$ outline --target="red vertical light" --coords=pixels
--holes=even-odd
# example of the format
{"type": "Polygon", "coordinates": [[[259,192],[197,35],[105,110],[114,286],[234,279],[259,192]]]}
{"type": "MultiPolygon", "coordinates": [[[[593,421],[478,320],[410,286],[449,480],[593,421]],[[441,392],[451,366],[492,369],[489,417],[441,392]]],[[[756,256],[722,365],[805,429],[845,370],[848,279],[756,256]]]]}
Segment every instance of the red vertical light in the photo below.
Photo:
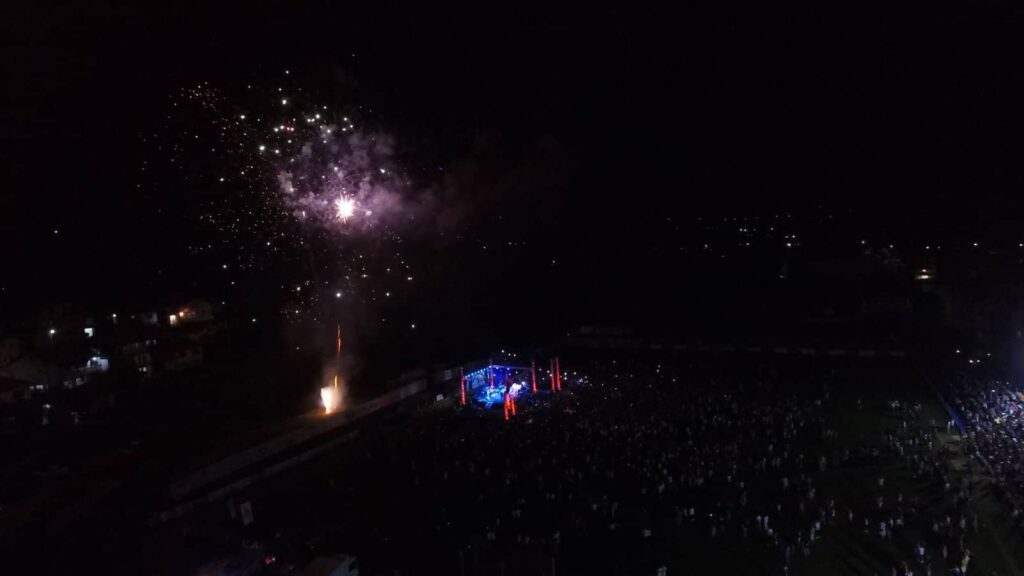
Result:
{"type": "Polygon", "coordinates": [[[549,363],[550,365],[550,370],[549,374],[550,378],[550,387],[552,391],[557,391],[555,377],[555,364],[554,359],[551,359],[549,363]]]}
{"type": "Polygon", "coordinates": [[[506,392],[504,399],[504,418],[507,422],[510,418],[509,396],[506,392]]]}
{"type": "Polygon", "coordinates": [[[559,358],[557,356],[554,360],[555,364],[555,380],[557,388],[560,391],[562,387],[561,384],[561,375],[559,358]]]}
{"type": "Polygon", "coordinates": [[[536,393],[538,389],[537,387],[536,372],[536,364],[535,360],[531,360],[531,377],[532,389],[533,393],[536,393]]]}
{"type": "Polygon", "coordinates": [[[466,406],[466,384],[464,372],[464,368],[460,367],[460,399],[461,405],[466,406]]]}

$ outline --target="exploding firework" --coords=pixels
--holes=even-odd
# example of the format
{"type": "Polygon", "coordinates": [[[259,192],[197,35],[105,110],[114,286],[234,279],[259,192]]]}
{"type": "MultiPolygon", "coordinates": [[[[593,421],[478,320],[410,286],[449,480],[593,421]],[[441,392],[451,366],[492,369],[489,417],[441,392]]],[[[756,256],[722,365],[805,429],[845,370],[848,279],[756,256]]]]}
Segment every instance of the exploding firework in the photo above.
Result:
{"type": "Polygon", "coordinates": [[[342,197],[335,200],[336,213],[336,217],[343,222],[351,218],[354,213],[356,208],[355,202],[352,198],[342,197]]]}
{"type": "Polygon", "coordinates": [[[243,228],[280,238],[292,222],[315,234],[317,228],[350,236],[398,234],[416,206],[420,206],[423,194],[413,191],[395,159],[395,139],[382,131],[356,125],[357,108],[349,112],[337,112],[295,87],[268,92],[249,85],[244,93],[232,99],[204,82],[175,94],[166,132],[171,141],[155,143],[162,158],[183,171],[186,181],[206,180],[222,192],[232,191],[238,196],[215,205],[203,217],[212,224],[231,227],[236,234],[243,228]]]}
{"type": "Polygon", "coordinates": [[[278,132],[287,131],[291,136],[284,141],[293,147],[287,157],[267,156],[269,167],[274,173],[280,202],[296,219],[347,234],[363,234],[400,221],[405,214],[410,194],[404,181],[392,166],[392,139],[381,134],[364,134],[355,132],[355,125],[346,117],[348,124],[339,129],[334,125],[322,125],[298,138],[287,124],[278,126],[278,132]]]}
{"type": "Polygon", "coordinates": [[[405,279],[414,273],[403,236],[417,212],[423,212],[428,194],[412,187],[395,155],[395,138],[378,129],[358,125],[362,109],[318,101],[296,85],[266,90],[255,84],[234,92],[219,90],[205,82],[173,93],[163,129],[144,136],[150,153],[141,168],[149,193],[175,197],[182,189],[197,191],[183,205],[183,216],[200,225],[189,248],[191,255],[202,258],[218,273],[203,279],[224,292],[224,301],[239,293],[247,279],[280,280],[281,313],[292,321],[335,321],[341,309],[362,308],[385,302],[398,303],[411,286],[405,279]]]}

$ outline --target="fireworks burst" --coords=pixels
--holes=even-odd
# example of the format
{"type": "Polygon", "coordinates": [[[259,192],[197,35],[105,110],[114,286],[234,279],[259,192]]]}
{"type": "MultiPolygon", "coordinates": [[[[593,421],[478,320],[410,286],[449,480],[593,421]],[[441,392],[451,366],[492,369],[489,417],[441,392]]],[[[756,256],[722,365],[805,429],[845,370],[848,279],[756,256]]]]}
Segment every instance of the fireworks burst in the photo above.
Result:
{"type": "Polygon", "coordinates": [[[153,152],[141,169],[151,180],[146,187],[179,195],[182,187],[202,192],[195,203],[184,206],[201,225],[200,240],[189,246],[193,256],[206,257],[223,282],[226,299],[244,289],[241,283],[271,269],[281,278],[282,312],[288,319],[332,320],[339,306],[361,306],[384,300],[393,303],[412,267],[403,251],[403,231],[422,203],[423,194],[413,189],[395,157],[395,140],[385,132],[356,126],[362,110],[328,107],[297,87],[262,90],[253,85],[233,95],[202,82],[174,93],[163,131],[144,138],[153,152]],[[177,179],[156,177],[158,163],[171,170],[177,179]]]}
{"type": "Polygon", "coordinates": [[[356,209],[355,202],[352,198],[342,197],[335,200],[336,214],[338,219],[344,222],[351,218],[356,209]]]}

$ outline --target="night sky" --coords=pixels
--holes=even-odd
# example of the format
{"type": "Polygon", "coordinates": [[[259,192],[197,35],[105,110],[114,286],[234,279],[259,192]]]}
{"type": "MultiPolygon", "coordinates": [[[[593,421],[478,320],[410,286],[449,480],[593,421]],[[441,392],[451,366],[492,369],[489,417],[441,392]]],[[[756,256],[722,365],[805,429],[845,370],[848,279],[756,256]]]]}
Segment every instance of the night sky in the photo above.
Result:
{"type": "MultiPolygon", "coordinates": [[[[56,9],[4,8],[7,89],[3,117],[5,186],[0,199],[0,233],[13,260],[0,280],[0,311],[10,329],[25,329],[41,311],[63,302],[88,309],[162,306],[197,294],[216,299],[225,284],[213,271],[229,254],[196,256],[188,250],[205,231],[195,223],[214,191],[139,176],[139,166],[153,154],[144,136],[165,130],[170,96],[205,81],[230,94],[251,82],[272,87],[288,69],[292,80],[332,106],[360,106],[362,119],[396,137],[399,160],[417,188],[438,191],[458,217],[445,234],[410,232],[404,242],[424,287],[385,313],[398,325],[420,321],[430,335],[484,330],[496,337],[520,336],[526,324],[551,333],[582,322],[658,317],[661,310],[691,298],[701,280],[677,255],[696,218],[791,212],[848,214],[867,229],[899,230],[908,237],[986,226],[1019,217],[1021,76],[1016,61],[1023,47],[1009,3],[975,3],[960,10],[849,13],[819,9],[788,15],[766,7],[730,13],[700,8],[677,14],[600,9],[581,11],[372,11],[312,2],[297,8],[283,2],[260,8],[209,9],[198,3],[151,9],[88,2],[56,9]]],[[[261,294],[302,271],[286,264],[280,280],[253,273],[247,291],[261,294]]],[[[251,306],[283,307],[282,298],[252,299],[251,306]]]]}

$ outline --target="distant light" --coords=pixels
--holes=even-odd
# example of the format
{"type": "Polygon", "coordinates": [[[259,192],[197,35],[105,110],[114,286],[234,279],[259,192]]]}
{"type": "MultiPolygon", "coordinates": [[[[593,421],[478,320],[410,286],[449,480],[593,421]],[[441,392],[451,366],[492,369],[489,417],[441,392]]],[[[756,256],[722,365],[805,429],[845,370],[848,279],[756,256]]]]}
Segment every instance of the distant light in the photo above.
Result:
{"type": "Polygon", "coordinates": [[[94,336],[94,328],[90,327],[87,327],[83,329],[83,331],[86,336],[86,337],[91,338],[94,336]]]}
{"type": "Polygon", "coordinates": [[[170,325],[176,325],[178,321],[178,317],[177,314],[170,314],[168,318],[169,320],[170,325]]]}
{"type": "Polygon", "coordinates": [[[54,336],[57,332],[58,331],[54,328],[50,328],[48,331],[49,336],[54,336]]]}
{"type": "Polygon", "coordinates": [[[256,323],[257,320],[254,316],[252,319],[251,317],[251,322],[254,323],[256,323]]]}
{"type": "Polygon", "coordinates": [[[416,329],[416,325],[415,323],[411,323],[411,326],[410,324],[411,329],[416,329]]]}
{"type": "Polygon", "coordinates": [[[260,145],[259,148],[260,151],[265,151],[266,147],[265,145],[260,145]]]}
{"type": "Polygon", "coordinates": [[[283,105],[287,105],[288,104],[288,100],[285,98],[284,97],[281,101],[282,106],[283,105]]]}
{"type": "Polygon", "coordinates": [[[792,247],[792,243],[791,242],[787,242],[785,243],[786,247],[792,247]]]}
{"type": "Polygon", "coordinates": [[[956,349],[955,352],[956,354],[960,354],[961,352],[961,350],[960,349],[956,349]]]}
{"type": "Polygon", "coordinates": [[[974,247],[978,247],[979,244],[977,242],[973,242],[972,245],[974,247]]]}
{"type": "Polygon", "coordinates": [[[407,276],[407,281],[411,281],[413,280],[413,276],[407,276]]]}
{"type": "Polygon", "coordinates": [[[342,294],[341,292],[336,292],[335,294],[335,298],[341,298],[342,294]]]}
{"type": "Polygon", "coordinates": [[[245,114],[241,114],[240,117],[241,120],[245,120],[246,119],[246,115],[245,114]]]}

